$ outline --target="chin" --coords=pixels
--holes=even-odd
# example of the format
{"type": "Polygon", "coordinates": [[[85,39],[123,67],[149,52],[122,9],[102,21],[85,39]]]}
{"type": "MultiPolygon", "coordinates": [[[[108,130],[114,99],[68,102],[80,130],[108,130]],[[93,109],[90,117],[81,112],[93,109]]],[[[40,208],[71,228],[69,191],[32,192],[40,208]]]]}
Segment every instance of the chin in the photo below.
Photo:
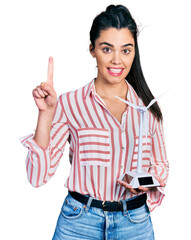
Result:
{"type": "Polygon", "coordinates": [[[126,76],[125,74],[124,76],[114,77],[115,76],[110,76],[107,78],[109,82],[114,83],[118,83],[124,81],[124,80],[126,76]]]}

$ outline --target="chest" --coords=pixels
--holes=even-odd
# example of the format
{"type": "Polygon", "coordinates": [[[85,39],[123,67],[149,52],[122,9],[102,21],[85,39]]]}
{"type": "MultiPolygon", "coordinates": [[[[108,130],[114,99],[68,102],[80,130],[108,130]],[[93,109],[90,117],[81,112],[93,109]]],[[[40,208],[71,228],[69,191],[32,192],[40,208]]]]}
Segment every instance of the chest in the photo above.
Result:
{"type": "Polygon", "coordinates": [[[117,119],[120,124],[121,124],[122,120],[122,115],[126,110],[128,106],[128,105],[119,101],[112,101],[104,99],[105,105],[106,103],[107,108],[112,115],[117,119]]]}

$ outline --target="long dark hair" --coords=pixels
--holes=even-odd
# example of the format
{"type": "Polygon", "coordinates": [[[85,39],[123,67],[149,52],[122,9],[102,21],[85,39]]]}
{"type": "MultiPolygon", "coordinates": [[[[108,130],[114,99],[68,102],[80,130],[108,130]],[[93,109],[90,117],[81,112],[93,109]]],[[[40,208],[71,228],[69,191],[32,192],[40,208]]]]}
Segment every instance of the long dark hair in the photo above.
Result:
{"type": "MultiPolygon", "coordinates": [[[[93,51],[95,47],[95,40],[100,37],[100,32],[109,28],[114,28],[119,29],[124,28],[128,28],[132,35],[134,39],[135,43],[135,56],[130,70],[127,76],[126,75],[126,80],[130,83],[138,95],[142,100],[146,106],[147,106],[154,97],[149,88],[144,77],[143,72],[141,67],[137,37],[139,33],[136,23],[128,9],[122,5],[109,5],[106,9],[106,11],[102,12],[94,19],[90,32],[90,39],[93,51]]],[[[150,110],[158,120],[162,120],[162,113],[157,103],[157,102],[151,106],[150,110]]]]}

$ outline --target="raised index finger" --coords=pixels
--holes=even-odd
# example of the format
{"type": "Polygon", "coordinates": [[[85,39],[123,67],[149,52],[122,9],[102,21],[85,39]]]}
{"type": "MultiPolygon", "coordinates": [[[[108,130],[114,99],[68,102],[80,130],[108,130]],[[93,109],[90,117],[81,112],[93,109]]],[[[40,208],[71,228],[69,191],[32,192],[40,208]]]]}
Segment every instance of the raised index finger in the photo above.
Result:
{"type": "Polygon", "coordinates": [[[51,56],[49,59],[48,66],[48,70],[47,83],[51,85],[52,87],[53,85],[53,59],[51,56]]]}

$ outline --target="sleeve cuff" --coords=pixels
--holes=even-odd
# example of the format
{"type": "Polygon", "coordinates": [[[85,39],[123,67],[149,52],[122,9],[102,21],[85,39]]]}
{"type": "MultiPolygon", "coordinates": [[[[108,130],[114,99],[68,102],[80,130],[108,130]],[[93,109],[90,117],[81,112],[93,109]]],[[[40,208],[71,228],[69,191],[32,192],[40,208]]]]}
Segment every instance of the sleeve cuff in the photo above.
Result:
{"type": "Polygon", "coordinates": [[[44,148],[37,143],[34,139],[33,136],[34,138],[34,133],[30,133],[32,134],[29,134],[19,138],[20,141],[23,146],[27,148],[32,150],[32,146],[34,150],[35,149],[39,149],[45,151],[49,150],[51,145],[52,140],[51,139],[49,136],[49,142],[47,147],[45,148],[44,148]]]}
{"type": "Polygon", "coordinates": [[[155,191],[149,191],[147,194],[147,202],[150,212],[152,212],[156,207],[160,206],[165,195],[164,187],[157,187],[157,190],[155,191]]]}

